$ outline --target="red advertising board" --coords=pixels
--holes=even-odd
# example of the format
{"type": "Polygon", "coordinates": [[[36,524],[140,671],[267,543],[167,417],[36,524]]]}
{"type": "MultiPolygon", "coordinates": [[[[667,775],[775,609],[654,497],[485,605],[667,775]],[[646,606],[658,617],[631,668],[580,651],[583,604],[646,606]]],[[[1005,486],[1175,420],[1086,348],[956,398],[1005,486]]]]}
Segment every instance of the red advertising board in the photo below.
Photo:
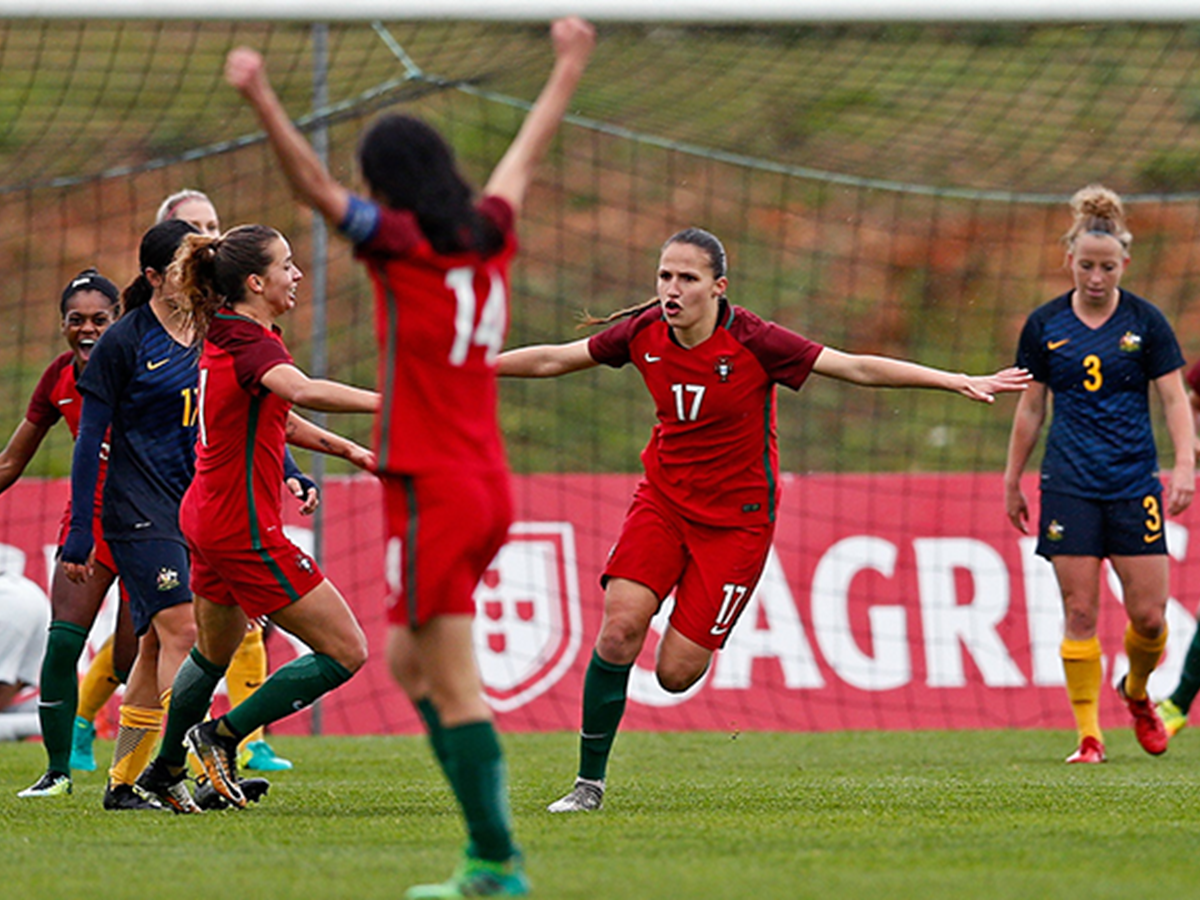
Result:
{"type": "MultiPolygon", "coordinates": [[[[773,551],[763,580],[734,631],[703,680],[685,695],[670,695],[657,686],[652,670],[657,637],[669,612],[669,598],[631,678],[625,726],[632,729],[783,730],[1070,727],[1073,719],[1061,685],[1059,597],[1050,566],[1033,554],[1033,539],[1014,530],[1004,517],[999,475],[787,475],[773,551]]],[[[488,695],[503,731],[576,730],[582,680],[599,626],[603,600],[597,576],[620,525],[637,477],[621,475],[534,475],[514,478],[518,517],[507,544],[477,588],[476,648],[488,695]]],[[[318,726],[329,734],[414,733],[419,723],[388,676],[383,654],[387,563],[377,482],[368,477],[333,480],[324,490],[321,565],[354,607],[370,639],[372,658],[356,678],[322,701],[318,726]]],[[[66,482],[25,479],[0,498],[0,544],[24,556],[24,576],[45,591],[56,527],[67,492],[66,482]]],[[[1168,652],[1150,687],[1156,697],[1172,689],[1193,630],[1197,566],[1188,555],[1191,512],[1168,525],[1172,570],[1168,652]]],[[[1107,572],[1100,631],[1110,680],[1123,670],[1123,617],[1116,580],[1107,572]]],[[[273,666],[304,650],[277,631],[268,640],[273,666]]],[[[312,544],[314,523],[294,515],[288,526],[297,542],[312,544]]],[[[1125,722],[1114,693],[1106,691],[1102,713],[1106,725],[1125,722]]],[[[315,726],[310,710],[280,724],[275,730],[307,732],[315,726]]]]}

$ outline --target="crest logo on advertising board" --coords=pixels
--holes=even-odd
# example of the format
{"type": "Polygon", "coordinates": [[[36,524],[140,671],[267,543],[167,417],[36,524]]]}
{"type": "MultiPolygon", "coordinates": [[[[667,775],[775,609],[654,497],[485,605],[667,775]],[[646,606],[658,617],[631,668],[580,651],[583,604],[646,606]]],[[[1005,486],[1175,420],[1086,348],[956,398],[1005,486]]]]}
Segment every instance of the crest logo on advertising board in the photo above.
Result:
{"type": "Polygon", "coordinates": [[[570,522],[521,522],[513,524],[507,541],[476,588],[475,647],[488,702],[496,711],[507,712],[521,707],[551,688],[571,668],[583,637],[573,527],[570,522]]]}

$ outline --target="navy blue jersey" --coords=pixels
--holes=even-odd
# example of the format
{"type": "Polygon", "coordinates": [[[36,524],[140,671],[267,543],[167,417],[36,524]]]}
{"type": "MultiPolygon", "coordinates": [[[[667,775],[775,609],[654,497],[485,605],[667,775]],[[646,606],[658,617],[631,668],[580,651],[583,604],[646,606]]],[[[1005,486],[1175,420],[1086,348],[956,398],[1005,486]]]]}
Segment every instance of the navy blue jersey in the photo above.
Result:
{"type": "Polygon", "coordinates": [[[110,454],[103,498],[102,524],[106,540],[168,539],[183,542],[178,522],[179,502],[193,477],[197,414],[198,349],[181,345],[164,329],[148,304],[123,316],[107,330],[95,348],[78,386],[82,395],[99,399],[113,409],[110,454]]]}
{"type": "Polygon", "coordinates": [[[1182,367],[1185,363],[1175,336],[1164,315],[1148,301],[1121,289],[1117,309],[1104,325],[1093,330],[1074,315],[1069,292],[1036,309],[1026,322],[1018,346],[1017,365],[1026,368],[1053,393],[1053,413],[1041,475],[1041,489],[1106,501],[1144,496],[1157,486],[1157,456],[1149,410],[1148,386],[1151,381],[1182,367]]]}

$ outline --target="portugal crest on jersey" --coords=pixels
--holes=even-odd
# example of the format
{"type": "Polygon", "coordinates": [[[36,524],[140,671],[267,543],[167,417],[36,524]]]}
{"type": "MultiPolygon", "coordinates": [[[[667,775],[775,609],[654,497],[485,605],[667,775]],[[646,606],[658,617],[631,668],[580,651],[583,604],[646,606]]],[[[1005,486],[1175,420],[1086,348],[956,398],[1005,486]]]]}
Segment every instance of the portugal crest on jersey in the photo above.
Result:
{"type": "Polygon", "coordinates": [[[565,522],[543,523],[516,523],[510,530],[508,541],[476,587],[475,647],[488,702],[497,711],[509,711],[519,708],[552,687],[573,664],[582,640],[581,614],[572,524],[565,522]]]}
{"type": "Polygon", "coordinates": [[[731,357],[725,356],[720,356],[714,366],[714,370],[719,377],[720,382],[727,382],[733,370],[733,363],[731,357]]]}

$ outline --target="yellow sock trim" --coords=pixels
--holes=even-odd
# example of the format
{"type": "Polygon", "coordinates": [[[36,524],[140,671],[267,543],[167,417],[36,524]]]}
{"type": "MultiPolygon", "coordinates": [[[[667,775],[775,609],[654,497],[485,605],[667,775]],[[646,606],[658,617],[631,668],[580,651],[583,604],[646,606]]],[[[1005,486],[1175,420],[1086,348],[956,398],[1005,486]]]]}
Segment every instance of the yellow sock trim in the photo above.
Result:
{"type": "Polygon", "coordinates": [[[1067,693],[1073,709],[1080,740],[1092,736],[1103,743],[1103,736],[1099,724],[1099,701],[1103,674],[1101,645],[1097,637],[1084,640],[1063,639],[1061,646],[1061,655],[1063,662],[1067,693]]]}
{"type": "Polygon", "coordinates": [[[164,716],[163,709],[155,709],[132,707],[122,705],[120,711],[120,725],[114,751],[114,761],[109,773],[109,779],[112,784],[132,784],[151,761],[160,735],[164,716]]]}
{"type": "MultiPolygon", "coordinates": [[[[225,676],[228,693],[231,706],[236,706],[253,694],[267,678],[268,664],[262,628],[256,625],[247,632],[232,659],[225,676]]],[[[264,734],[263,729],[259,727],[242,741],[242,746],[251,741],[261,740],[264,734]]]]}
{"type": "Polygon", "coordinates": [[[112,638],[109,637],[91,662],[79,686],[79,700],[77,710],[77,715],[90,721],[94,721],[99,711],[110,698],[120,683],[114,674],[113,663],[112,638]]]}
{"type": "Polygon", "coordinates": [[[1126,695],[1133,699],[1144,699],[1147,695],[1147,682],[1161,658],[1166,645],[1168,633],[1166,627],[1157,638],[1147,638],[1133,630],[1132,625],[1127,625],[1124,636],[1124,645],[1130,668],[1125,680],[1126,695]]]}

